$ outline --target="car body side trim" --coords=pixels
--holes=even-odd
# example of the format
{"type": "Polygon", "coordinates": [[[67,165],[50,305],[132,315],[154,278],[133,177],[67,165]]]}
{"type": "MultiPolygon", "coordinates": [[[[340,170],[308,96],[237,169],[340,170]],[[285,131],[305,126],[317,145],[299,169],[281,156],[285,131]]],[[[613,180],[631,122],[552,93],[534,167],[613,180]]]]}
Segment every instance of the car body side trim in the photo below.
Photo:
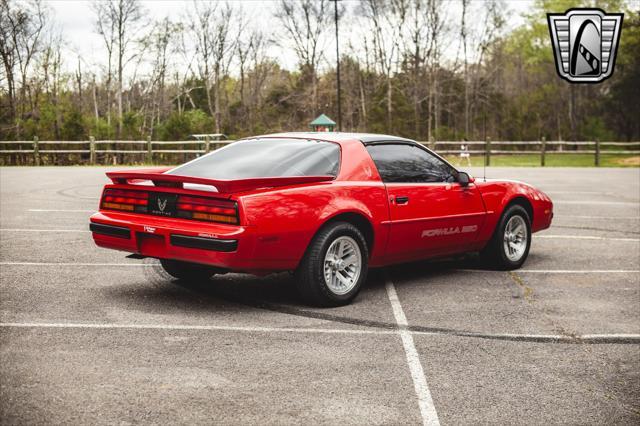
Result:
{"type": "Polygon", "coordinates": [[[391,221],[391,220],[379,222],[383,225],[388,225],[392,223],[398,224],[399,223],[406,223],[423,221],[427,221],[442,220],[469,217],[483,216],[489,213],[487,212],[478,212],[474,213],[469,213],[453,215],[438,216],[432,217],[426,217],[407,219],[391,221]]]}

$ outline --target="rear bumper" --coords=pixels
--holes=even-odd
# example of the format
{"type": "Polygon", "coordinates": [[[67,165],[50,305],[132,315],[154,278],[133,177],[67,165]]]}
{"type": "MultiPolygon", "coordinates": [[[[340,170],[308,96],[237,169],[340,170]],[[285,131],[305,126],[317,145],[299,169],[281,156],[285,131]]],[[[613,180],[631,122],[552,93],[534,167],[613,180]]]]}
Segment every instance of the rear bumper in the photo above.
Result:
{"type": "Polygon", "coordinates": [[[103,211],[90,216],[90,228],[95,243],[101,247],[129,252],[149,257],[179,260],[216,266],[224,269],[253,272],[283,269],[277,262],[264,262],[255,258],[255,245],[256,237],[253,228],[249,226],[235,226],[187,220],[117,212],[107,212],[103,211]]]}

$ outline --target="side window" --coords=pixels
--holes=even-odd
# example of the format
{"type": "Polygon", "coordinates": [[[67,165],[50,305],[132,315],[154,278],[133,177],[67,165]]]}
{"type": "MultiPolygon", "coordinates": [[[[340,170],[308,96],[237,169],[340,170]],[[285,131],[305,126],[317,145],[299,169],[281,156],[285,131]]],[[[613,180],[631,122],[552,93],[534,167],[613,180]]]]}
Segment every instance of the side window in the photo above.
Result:
{"type": "Polygon", "coordinates": [[[373,160],[383,181],[387,183],[397,182],[412,183],[453,182],[455,170],[447,164],[426,151],[415,146],[403,144],[381,144],[377,145],[368,145],[367,149],[373,160]]]}

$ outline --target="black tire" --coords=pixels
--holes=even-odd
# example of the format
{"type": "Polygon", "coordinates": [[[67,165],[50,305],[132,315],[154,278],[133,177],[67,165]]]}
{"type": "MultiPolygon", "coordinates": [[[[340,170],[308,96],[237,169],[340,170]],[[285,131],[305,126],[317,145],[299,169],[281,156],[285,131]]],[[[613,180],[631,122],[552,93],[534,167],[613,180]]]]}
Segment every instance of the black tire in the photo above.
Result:
{"type": "Polygon", "coordinates": [[[368,268],[368,259],[369,255],[366,241],[360,230],[352,224],[345,222],[333,222],[322,228],[313,238],[295,273],[296,288],[302,299],[310,305],[324,307],[333,307],[347,305],[355,298],[366,279],[368,268]],[[353,288],[345,294],[337,294],[329,288],[324,277],[324,262],[328,249],[335,240],[344,236],[352,238],[359,246],[361,258],[360,274],[353,288]]]}
{"type": "Polygon", "coordinates": [[[520,268],[526,260],[528,255],[531,243],[531,226],[529,214],[521,205],[514,204],[510,206],[503,212],[502,216],[490,241],[481,253],[482,258],[491,267],[501,270],[512,270],[520,268]],[[519,216],[523,219],[526,226],[526,246],[524,252],[518,260],[511,260],[508,256],[503,243],[504,239],[505,230],[508,223],[514,216],[519,216]]]}
{"type": "Polygon", "coordinates": [[[160,259],[160,264],[167,273],[173,277],[181,280],[196,281],[200,281],[207,280],[213,276],[216,272],[215,268],[204,265],[174,260],[164,259],[160,259]]]}

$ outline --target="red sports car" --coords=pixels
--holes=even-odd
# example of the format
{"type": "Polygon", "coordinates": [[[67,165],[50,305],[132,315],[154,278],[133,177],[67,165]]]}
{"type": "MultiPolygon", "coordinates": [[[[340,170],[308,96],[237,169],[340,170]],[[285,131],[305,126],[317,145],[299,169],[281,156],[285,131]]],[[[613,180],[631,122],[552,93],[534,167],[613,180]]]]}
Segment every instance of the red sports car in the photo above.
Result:
{"type": "Polygon", "coordinates": [[[324,306],[348,304],[358,294],[369,268],[478,250],[493,267],[510,270],[520,267],[528,255],[532,233],[549,227],[553,216],[552,203],[547,195],[529,185],[515,181],[475,180],[466,173],[457,170],[441,157],[414,141],[386,135],[338,133],[284,133],[244,139],[174,168],[159,168],[106,173],[113,183],[104,187],[99,212],[90,217],[90,226],[95,243],[102,247],[130,252],[142,257],[158,258],[166,271],[177,279],[204,279],[218,273],[234,271],[262,274],[278,271],[295,271],[297,286],[302,297],[309,303],[324,306]]]}

